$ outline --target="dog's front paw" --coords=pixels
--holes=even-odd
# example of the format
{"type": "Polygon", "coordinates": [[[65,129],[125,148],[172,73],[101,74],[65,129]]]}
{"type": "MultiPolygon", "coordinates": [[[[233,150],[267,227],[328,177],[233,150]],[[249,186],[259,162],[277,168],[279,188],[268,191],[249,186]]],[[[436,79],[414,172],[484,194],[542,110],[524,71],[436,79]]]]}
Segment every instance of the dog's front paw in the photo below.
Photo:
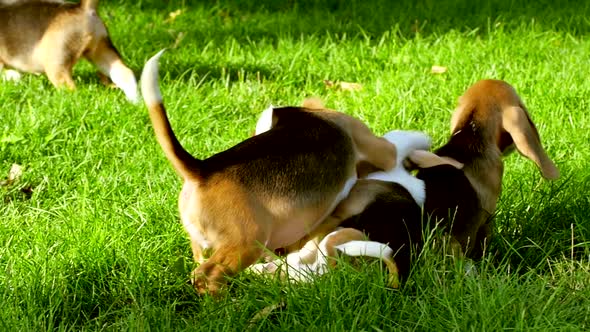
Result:
{"type": "Polygon", "coordinates": [[[276,262],[272,261],[273,262],[268,262],[255,264],[249,267],[248,269],[258,274],[271,274],[275,273],[278,269],[278,265],[276,262]]]}
{"type": "Polygon", "coordinates": [[[200,268],[196,268],[191,274],[191,283],[197,292],[201,295],[206,295],[208,294],[213,296],[217,295],[220,287],[219,283],[213,282],[202,272],[200,268]]]}
{"type": "Polygon", "coordinates": [[[401,153],[406,157],[408,153],[414,150],[429,150],[431,146],[431,138],[426,134],[422,132],[418,131],[395,130],[387,133],[383,136],[386,140],[395,145],[398,149],[398,154],[402,149],[401,153]]]}

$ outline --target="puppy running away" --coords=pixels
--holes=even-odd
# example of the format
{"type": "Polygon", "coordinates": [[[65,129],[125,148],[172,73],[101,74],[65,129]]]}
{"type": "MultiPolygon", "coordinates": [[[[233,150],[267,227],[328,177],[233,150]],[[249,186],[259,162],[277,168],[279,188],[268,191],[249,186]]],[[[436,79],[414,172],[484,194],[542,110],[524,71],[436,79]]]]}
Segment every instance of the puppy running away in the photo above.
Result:
{"type": "Polygon", "coordinates": [[[134,74],[123,62],[118,52],[113,45],[108,35],[107,29],[97,13],[98,0],[83,0],[79,3],[44,0],[15,1],[11,4],[0,4],[0,71],[5,67],[31,73],[45,73],[54,86],[76,89],[72,74],[73,67],[82,56],[98,67],[101,74],[109,77],[117,87],[121,88],[130,101],[137,102],[137,84],[134,74]]]}
{"type": "Polygon", "coordinates": [[[357,179],[357,163],[368,163],[381,170],[391,170],[396,164],[396,147],[382,137],[377,137],[361,121],[340,112],[302,107],[270,108],[264,111],[257,127],[258,134],[224,151],[203,160],[196,159],[183,148],[175,136],[167,117],[158,85],[158,61],[162,51],[146,62],[141,78],[141,89],[157,139],[164,153],[184,182],[179,199],[180,217],[190,238],[195,261],[200,263],[192,275],[195,288],[201,293],[217,293],[225,277],[238,273],[259,259],[265,251],[286,247],[298,241],[323,222],[339,202],[347,196],[357,179]],[[205,261],[204,250],[211,250],[211,256],[205,261]]]}

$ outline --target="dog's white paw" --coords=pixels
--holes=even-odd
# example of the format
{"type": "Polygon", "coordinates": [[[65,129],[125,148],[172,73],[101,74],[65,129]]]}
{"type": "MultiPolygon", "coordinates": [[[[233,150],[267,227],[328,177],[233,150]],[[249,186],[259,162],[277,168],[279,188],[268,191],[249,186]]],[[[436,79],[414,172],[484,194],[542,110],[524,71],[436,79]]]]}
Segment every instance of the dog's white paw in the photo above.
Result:
{"type": "Polygon", "coordinates": [[[395,130],[387,133],[383,136],[388,141],[396,146],[397,154],[396,166],[392,169],[388,171],[381,171],[370,174],[365,178],[397,183],[406,188],[418,205],[422,206],[425,199],[425,185],[423,181],[415,177],[406,170],[403,165],[403,161],[415,150],[429,150],[431,143],[431,138],[427,135],[418,131],[409,131],[395,130]]]}
{"type": "Polygon", "coordinates": [[[412,151],[417,150],[429,150],[431,146],[431,138],[427,134],[417,131],[413,131],[395,130],[387,133],[383,136],[386,140],[395,145],[397,149],[398,159],[398,163],[404,160],[412,151]]]}
{"type": "Polygon", "coordinates": [[[273,261],[274,262],[269,262],[253,264],[248,268],[249,270],[258,274],[269,274],[274,273],[277,271],[278,267],[277,263],[273,261]]]}
{"type": "Polygon", "coordinates": [[[20,81],[22,77],[21,73],[17,71],[9,69],[7,69],[2,72],[2,76],[3,80],[7,81],[11,81],[16,82],[20,81]]]}

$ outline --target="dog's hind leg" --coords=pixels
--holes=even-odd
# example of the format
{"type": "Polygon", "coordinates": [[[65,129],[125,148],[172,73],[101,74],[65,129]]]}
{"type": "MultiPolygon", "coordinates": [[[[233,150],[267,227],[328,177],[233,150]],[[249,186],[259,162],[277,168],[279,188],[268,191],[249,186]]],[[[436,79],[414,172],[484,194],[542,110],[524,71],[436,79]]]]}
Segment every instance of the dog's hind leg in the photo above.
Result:
{"type": "Polygon", "coordinates": [[[377,170],[387,171],[392,169],[396,166],[397,150],[395,146],[384,138],[375,136],[369,128],[365,124],[353,118],[351,125],[351,130],[352,138],[356,148],[360,155],[361,161],[365,161],[377,168],[377,170]]]}
{"type": "Polygon", "coordinates": [[[229,244],[225,243],[218,248],[207,261],[194,270],[192,276],[193,280],[193,284],[199,293],[203,294],[208,293],[212,295],[216,294],[221,286],[225,283],[224,278],[233,276],[256,261],[263,254],[263,247],[257,244],[253,244],[249,246],[241,246],[234,243],[229,244]]]}
{"type": "Polygon", "coordinates": [[[70,64],[69,66],[59,63],[52,63],[50,64],[46,64],[45,70],[48,78],[55,87],[60,88],[65,87],[71,90],[76,89],[75,84],[71,74],[72,67],[70,64]]]}
{"type": "MultiPolygon", "coordinates": [[[[76,55],[72,52],[66,49],[60,49],[56,48],[48,51],[44,55],[43,65],[48,78],[56,88],[60,88],[65,87],[71,90],[75,90],[75,84],[72,75],[72,69],[77,59],[76,55]]],[[[46,45],[44,49],[48,49],[46,45]]]]}

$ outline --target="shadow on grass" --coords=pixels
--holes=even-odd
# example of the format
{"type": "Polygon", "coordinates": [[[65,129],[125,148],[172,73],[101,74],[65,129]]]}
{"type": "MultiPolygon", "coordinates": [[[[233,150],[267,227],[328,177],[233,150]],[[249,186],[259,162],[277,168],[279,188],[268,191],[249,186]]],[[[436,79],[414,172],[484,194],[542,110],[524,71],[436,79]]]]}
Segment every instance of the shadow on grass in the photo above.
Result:
{"type": "MultiPolygon", "coordinates": [[[[131,27],[138,38],[149,41],[153,49],[142,49],[142,59],[133,59],[137,64],[142,65],[147,58],[162,48],[191,48],[193,58],[196,49],[221,47],[220,53],[232,47],[227,41],[234,41],[238,47],[249,47],[255,49],[261,45],[279,48],[282,41],[293,42],[315,38],[321,44],[326,38],[335,42],[357,38],[378,44],[384,36],[393,36],[402,40],[440,36],[453,31],[472,36],[482,37],[496,30],[509,31],[524,27],[541,32],[551,31],[579,36],[589,34],[590,2],[578,2],[573,0],[541,1],[491,0],[481,1],[460,0],[438,1],[434,0],[416,1],[405,0],[399,1],[377,0],[373,1],[349,0],[303,0],[275,1],[271,0],[251,1],[244,0],[193,1],[167,1],[145,0],[131,3],[120,0],[102,1],[104,16],[112,15],[118,17],[129,12],[139,12],[146,19],[136,20],[141,26],[131,27]],[[169,15],[178,10],[180,14],[171,20],[169,15]]],[[[169,74],[174,78],[189,74],[207,74],[211,79],[222,78],[239,79],[241,74],[255,75],[264,78],[273,76],[275,69],[266,67],[249,68],[245,63],[226,64],[218,58],[214,64],[202,63],[200,58],[193,61],[179,64],[169,74]]],[[[115,38],[115,44],[124,45],[126,41],[115,38]]]]}
{"type": "Polygon", "coordinates": [[[176,80],[187,80],[193,78],[198,77],[200,81],[225,81],[236,82],[255,79],[261,81],[275,77],[275,75],[280,74],[281,70],[273,70],[269,67],[254,64],[246,62],[242,63],[220,63],[216,64],[199,62],[198,60],[192,61],[185,61],[176,57],[169,63],[161,66],[160,70],[162,77],[167,75],[176,80]]]}
{"type": "MultiPolygon", "coordinates": [[[[260,31],[260,36],[249,35],[250,38],[273,35],[283,32],[289,32],[295,36],[315,33],[354,34],[361,32],[369,36],[376,37],[388,31],[395,30],[407,39],[418,35],[441,34],[451,30],[468,31],[478,29],[484,31],[495,24],[502,24],[509,27],[532,23],[537,24],[544,30],[551,30],[581,35],[587,34],[590,30],[587,17],[590,16],[590,3],[573,0],[541,1],[491,0],[478,1],[462,0],[439,1],[435,0],[414,1],[408,0],[397,1],[379,0],[372,1],[350,0],[297,0],[281,1],[267,0],[253,1],[243,0],[239,1],[219,0],[214,3],[207,1],[181,1],[177,2],[152,0],[138,1],[140,9],[162,11],[164,15],[169,11],[181,8],[192,10],[202,10],[211,13],[213,19],[223,24],[238,23],[235,28],[239,30],[241,24],[255,18],[274,23],[268,25],[266,31],[260,31]]],[[[122,0],[104,1],[111,4],[123,4],[122,0]]]]}

